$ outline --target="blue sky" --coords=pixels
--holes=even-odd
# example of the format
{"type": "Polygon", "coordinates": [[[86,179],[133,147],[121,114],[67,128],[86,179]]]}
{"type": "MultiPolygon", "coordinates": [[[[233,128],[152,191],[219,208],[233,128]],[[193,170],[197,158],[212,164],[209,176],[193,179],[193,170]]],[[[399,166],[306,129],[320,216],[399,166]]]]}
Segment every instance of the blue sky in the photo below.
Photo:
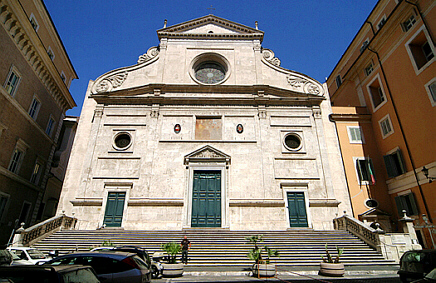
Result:
{"type": "Polygon", "coordinates": [[[78,106],[68,111],[67,115],[79,116],[89,80],[94,80],[102,74],[117,68],[136,64],[138,57],[144,53],[151,47],[159,44],[156,31],[163,27],[164,19],[168,20],[168,26],[211,14],[252,27],[258,20],[260,30],[265,32],[262,47],[271,49],[281,61],[281,66],[308,75],[323,83],[328,76],[375,5],[378,0],[311,0],[263,1],[257,0],[227,1],[201,1],[187,0],[183,1],[111,0],[77,0],[71,1],[45,0],[44,2],[53,20],[78,75],[79,79],[72,82],[70,90],[78,106]],[[212,6],[214,10],[208,9],[212,6]]]}

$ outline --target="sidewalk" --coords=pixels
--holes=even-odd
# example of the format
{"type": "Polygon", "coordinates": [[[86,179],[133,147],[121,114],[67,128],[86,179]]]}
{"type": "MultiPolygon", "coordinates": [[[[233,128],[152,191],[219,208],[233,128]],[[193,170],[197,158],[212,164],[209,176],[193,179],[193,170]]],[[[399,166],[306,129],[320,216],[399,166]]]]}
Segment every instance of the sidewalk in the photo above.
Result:
{"type": "Polygon", "coordinates": [[[183,277],[157,279],[152,282],[181,282],[185,283],[192,282],[223,282],[227,283],[232,282],[296,282],[300,283],[309,282],[321,282],[325,283],[332,282],[341,282],[339,283],[350,282],[389,283],[399,283],[400,281],[396,272],[398,267],[393,267],[375,266],[347,266],[345,276],[337,278],[318,275],[318,268],[311,266],[286,267],[278,270],[278,275],[274,278],[264,278],[260,279],[252,276],[251,272],[248,268],[243,269],[236,267],[195,267],[185,266],[185,271],[183,277]]]}

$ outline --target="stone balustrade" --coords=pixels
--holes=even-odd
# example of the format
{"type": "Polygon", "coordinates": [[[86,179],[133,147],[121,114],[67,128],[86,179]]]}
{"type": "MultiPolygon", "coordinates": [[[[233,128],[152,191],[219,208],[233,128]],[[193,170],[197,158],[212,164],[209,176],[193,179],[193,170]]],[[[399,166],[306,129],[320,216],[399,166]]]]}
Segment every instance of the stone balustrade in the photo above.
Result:
{"type": "Polygon", "coordinates": [[[77,221],[77,218],[67,216],[64,214],[60,214],[62,215],[55,216],[37,224],[25,229],[24,228],[25,223],[21,223],[21,227],[16,230],[12,246],[29,246],[33,243],[46,237],[57,231],[68,229],[74,229],[77,221]]]}
{"type": "Polygon", "coordinates": [[[379,252],[384,256],[384,258],[398,262],[404,252],[410,250],[414,250],[423,248],[418,243],[415,231],[413,227],[413,219],[409,218],[403,210],[404,217],[399,221],[403,223],[403,233],[387,233],[381,229],[378,224],[376,229],[375,229],[356,219],[347,215],[345,212],[343,216],[333,219],[335,230],[344,230],[348,231],[359,238],[379,252]]]}

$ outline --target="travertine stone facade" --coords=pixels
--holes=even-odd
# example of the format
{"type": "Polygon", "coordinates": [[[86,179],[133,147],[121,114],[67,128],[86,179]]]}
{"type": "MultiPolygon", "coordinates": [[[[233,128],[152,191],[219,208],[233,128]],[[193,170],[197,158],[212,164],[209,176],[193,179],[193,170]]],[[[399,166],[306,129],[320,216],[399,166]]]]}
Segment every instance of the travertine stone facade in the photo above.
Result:
{"type": "Polygon", "coordinates": [[[136,65],[111,71],[89,83],[58,210],[77,216],[79,229],[95,229],[105,224],[126,229],[155,229],[178,230],[193,227],[219,227],[234,230],[282,230],[295,227],[307,227],[317,229],[332,229],[332,220],[338,211],[351,210],[334,125],[328,119],[330,110],[328,92],[321,84],[309,77],[280,67],[280,61],[271,50],[262,48],[262,31],[210,15],[158,30],[160,44],[140,56],[136,65]],[[111,221],[111,213],[118,214],[111,221]],[[215,188],[211,194],[209,185],[215,188]]]}

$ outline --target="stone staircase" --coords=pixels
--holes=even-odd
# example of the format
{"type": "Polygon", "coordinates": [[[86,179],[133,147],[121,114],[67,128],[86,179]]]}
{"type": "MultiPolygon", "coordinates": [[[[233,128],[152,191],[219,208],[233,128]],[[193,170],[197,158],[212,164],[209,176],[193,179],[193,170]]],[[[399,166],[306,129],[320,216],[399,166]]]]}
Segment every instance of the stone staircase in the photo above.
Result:
{"type": "Polygon", "coordinates": [[[217,265],[221,268],[236,268],[249,267],[253,262],[246,257],[248,250],[252,247],[245,238],[252,235],[263,234],[264,242],[260,245],[266,245],[271,248],[279,250],[281,256],[272,260],[279,266],[298,267],[319,266],[321,256],[325,255],[325,244],[327,243],[332,254],[336,254],[335,245],[345,249],[341,261],[347,266],[395,266],[395,262],[385,260],[382,256],[359,239],[345,231],[315,231],[310,229],[286,231],[233,231],[217,229],[190,229],[182,231],[133,231],[101,229],[103,230],[69,230],[57,232],[32,245],[46,253],[51,250],[58,250],[60,254],[70,253],[76,251],[88,251],[92,248],[99,246],[105,241],[109,241],[115,245],[132,245],[145,247],[151,256],[155,251],[159,251],[162,243],[174,241],[179,243],[185,234],[191,242],[193,247],[189,253],[189,267],[210,268],[217,265]]]}

